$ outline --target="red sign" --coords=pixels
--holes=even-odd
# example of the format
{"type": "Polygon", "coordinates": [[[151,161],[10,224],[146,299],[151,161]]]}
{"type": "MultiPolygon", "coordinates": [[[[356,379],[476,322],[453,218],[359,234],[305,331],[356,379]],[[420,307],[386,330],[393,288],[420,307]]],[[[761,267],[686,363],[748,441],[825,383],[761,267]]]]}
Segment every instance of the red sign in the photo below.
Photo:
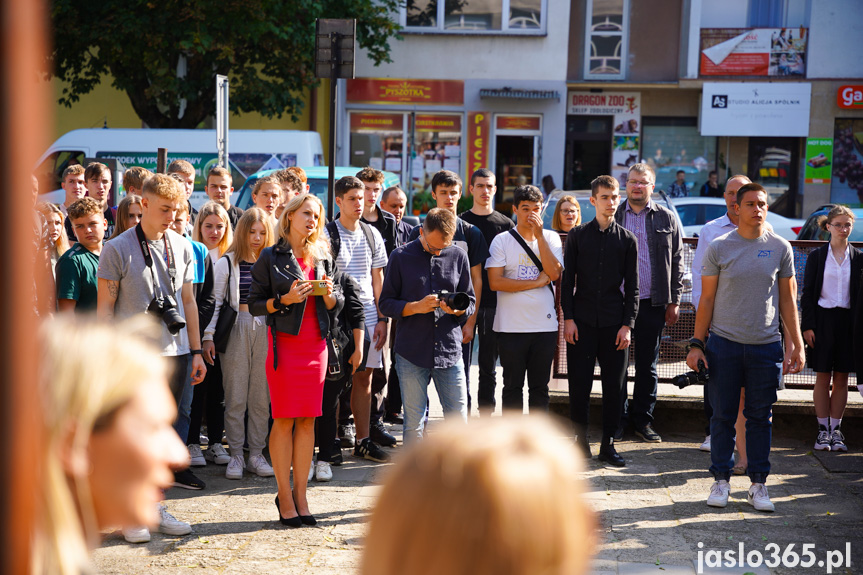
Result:
{"type": "Polygon", "coordinates": [[[466,163],[467,173],[466,181],[469,181],[471,174],[478,169],[489,167],[489,153],[488,148],[490,127],[489,116],[489,112],[469,112],[467,116],[468,127],[467,128],[467,159],[466,163]]]}
{"type": "Polygon", "coordinates": [[[700,69],[701,76],[791,76],[804,77],[808,35],[808,28],[755,28],[751,29],[703,28],[701,32],[700,69]]]}
{"type": "Polygon", "coordinates": [[[863,109],[863,85],[845,85],[840,87],[837,93],[837,104],[840,108],[847,109],[863,109]]]}
{"type": "Polygon", "coordinates": [[[398,79],[347,79],[347,101],[365,103],[403,103],[437,105],[461,105],[464,101],[464,82],[460,80],[420,80],[398,79]]]}
{"type": "Polygon", "coordinates": [[[523,130],[538,131],[541,127],[541,122],[540,117],[534,116],[496,116],[496,128],[499,130],[523,130]]]}
{"type": "Polygon", "coordinates": [[[401,132],[403,127],[403,114],[380,114],[358,113],[351,113],[350,126],[352,132],[365,131],[392,131],[401,132]]]}
{"type": "Polygon", "coordinates": [[[417,131],[426,132],[461,132],[461,115],[418,115],[416,117],[416,127],[417,131]]]}

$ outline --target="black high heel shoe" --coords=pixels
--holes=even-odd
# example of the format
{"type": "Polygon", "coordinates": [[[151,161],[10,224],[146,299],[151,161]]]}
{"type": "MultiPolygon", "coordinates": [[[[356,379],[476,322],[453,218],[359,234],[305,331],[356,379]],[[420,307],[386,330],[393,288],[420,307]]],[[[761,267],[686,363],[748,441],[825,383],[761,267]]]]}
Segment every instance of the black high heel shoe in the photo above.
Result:
{"type": "Polygon", "coordinates": [[[295,517],[289,518],[285,518],[281,516],[281,514],[278,494],[275,498],[275,502],[279,516],[280,524],[294,528],[302,527],[303,523],[302,519],[299,515],[295,517]]]}
{"type": "MultiPolygon", "coordinates": [[[[317,522],[314,516],[312,515],[298,515],[299,519],[300,519],[302,524],[310,526],[315,526],[317,522]]],[[[292,493],[292,497],[294,500],[295,507],[298,513],[299,514],[298,508],[296,502],[293,492],[292,493]]]]}

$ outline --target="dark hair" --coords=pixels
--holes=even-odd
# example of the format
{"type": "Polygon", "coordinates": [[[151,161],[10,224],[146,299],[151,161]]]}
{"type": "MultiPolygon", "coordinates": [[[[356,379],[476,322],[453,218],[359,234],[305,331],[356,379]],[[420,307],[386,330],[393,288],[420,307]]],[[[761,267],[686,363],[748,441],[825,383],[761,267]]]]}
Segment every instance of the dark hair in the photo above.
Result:
{"type": "Polygon", "coordinates": [[[594,179],[591,183],[592,196],[596,196],[600,187],[615,190],[619,189],[619,183],[615,177],[608,175],[601,175],[594,179]]]}
{"type": "Polygon", "coordinates": [[[300,177],[295,172],[288,169],[284,169],[274,172],[269,178],[274,178],[281,187],[286,187],[299,193],[303,192],[305,188],[305,185],[300,177]]]}
{"type": "Polygon", "coordinates": [[[457,224],[455,215],[449,210],[441,208],[433,208],[427,214],[423,222],[423,229],[425,233],[430,233],[435,231],[439,231],[445,237],[451,238],[455,233],[457,224]]]}
{"type": "Polygon", "coordinates": [[[685,171],[683,170],[678,170],[676,173],[676,175],[683,174],[685,174],[685,171]]]}
{"type": "Polygon", "coordinates": [[[380,198],[381,203],[387,201],[389,195],[396,192],[400,192],[406,196],[405,192],[399,186],[393,186],[383,191],[380,198]]]}
{"type": "Polygon", "coordinates": [[[718,177],[718,172],[715,170],[711,170],[708,175],[710,176],[717,175],[718,177]]]}
{"type": "Polygon", "coordinates": [[[364,184],[360,179],[355,176],[344,176],[334,183],[334,193],[336,198],[341,198],[348,192],[355,189],[364,190],[365,188],[364,184]]]}
{"type": "Polygon", "coordinates": [[[513,205],[516,210],[521,202],[538,202],[541,204],[543,200],[542,192],[535,186],[531,185],[523,185],[517,187],[514,191],[514,196],[513,205]]]}
{"type": "Polygon", "coordinates": [[[431,188],[434,193],[439,186],[444,186],[448,187],[457,185],[460,189],[463,187],[463,183],[457,174],[448,170],[440,170],[434,174],[432,179],[431,188]]]}
{"type": "Polygon", "coordinates": [[[484,168],[480,168],[473,172],[470,178],[470,184],[472,187],[475,183],[476,178],[493,178],[496,182],[496,177],[494,173],[490,169],[484,168]]]}
{"type": "Polygon", "coordinates": [[[367,166],[360,171],[355,176],[364,182],[374,183],[378,183],[383,184],[385,179],[383,172],[367,166]]]}
{"type": "Polygon", "coordinates": [[[553,192],[556,187],[553,177],[549,173],[548,175],[543,176],[541,182],[544,190],[548,196],[553,192]]]}
{"type": "Polygon", "coordinates": [[[89,181],[94,178],[99,177],[106,171],[110,176],[111,171],[105,164],[97,162],[92,162],[87,165],[84,173],[85,181],[89,181]]]}
{"type": "Polygon", "coordinates": [[[764,187],[757,183],[752,182],[742,186],[742,187],[738,189],[736,197],[736,202],[738,205],[742,205],[742,199],[747,192],[764,192],[766,195],[766,191],[764,187]]]}

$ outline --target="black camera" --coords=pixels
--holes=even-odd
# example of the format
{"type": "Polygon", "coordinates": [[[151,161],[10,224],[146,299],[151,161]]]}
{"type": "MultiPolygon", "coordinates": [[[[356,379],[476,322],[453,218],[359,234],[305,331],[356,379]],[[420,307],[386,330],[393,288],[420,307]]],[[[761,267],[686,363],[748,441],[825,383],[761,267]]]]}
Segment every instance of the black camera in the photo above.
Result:
{"type": "Polygon", "coordinates": [[[458,311],[467,310],[470,304],[470,297],[467,293],[461,292],[455,292],[453,293],[446,290],[442,290],[437,293],[440,302],[444,303],[454,311],[458,311]]]}
{"type": "Polygon", "coordinates": [[[690,371],[677,376],[672,381],[672,383],[681,389],[699,383],[703,385],[707,383],[708,379],[708,371],[703,361],[699,359],[698,366],[698,371],[690,371]]]}
{"type": "Polygon", "coordinates": [[[147,309],[147,313],[151,314],[161,319],[172,335],[176,335],[186,324],[184,317],[178,312],[176,300],[171,295],[166,295],[161,297],[154,297],[147,309]]]}

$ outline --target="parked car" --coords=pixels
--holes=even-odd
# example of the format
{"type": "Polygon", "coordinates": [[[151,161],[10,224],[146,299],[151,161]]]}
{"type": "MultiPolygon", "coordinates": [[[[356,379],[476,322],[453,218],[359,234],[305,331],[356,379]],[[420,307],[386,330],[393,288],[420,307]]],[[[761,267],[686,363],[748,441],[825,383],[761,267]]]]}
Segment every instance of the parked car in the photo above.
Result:
{"type": "MultiPolygon", "coordinates": [[[[727,208],[724,198],[698,197],[691,197],[675,198],[674,203],[683,226],[684,236],[689,237],[698,237],[701,227],[706,223],[721,216],[726,213],[727,208]]],[[[788,240],[795,239],[804,225],[804,220],[787,218],[769,211],[766,219],[772,226],[776,234],[788,240]]]]}
{"type": "MultiPolygon", "coordinates": [[[[818,225],[817,221],[821,216],[825,216],[836,204],[827,204],[821,206],[813,212],[805,222],[796,237],[799,240],[830,240],[830,232],[821,229],[818,225]]],[[[863,208],[852,208],[851,210],[855,217],[855,224],[849,237],[849,241],[856,242],[863,242],[863,223],[859,223],[863,215],[863,208]]]]}
{"type": "MultiPolygon", "coordinates": [[[[328,167],[324,166],[303,168],[307,176],[307,182],[310,187],[309,193],[316,195],[323,203],[326,210],[327,206],[328,167]]],[[[250,176],[232,198],[232,203],[242,209],[247,209],[253,205],[251,193],[257,180],[271,175],[278,170],[262,170],[250,176]]],[[[355,167],[335,167],[335,181],[342,177],[355,175],[362,169],[355,167]]],[[[391,172],[384,171],[385,179],[383,186],[384,190],[390,187],[400,185],[399,177],[391,172]]]]}
{"type": "MultiPolygon", "coordinates": [[[[560,190],[554,192],[547,198],[541,215],[542,217],[544,228],[551,229],[551,223],[556,205],[560,198],[567,195],[571,195],[575,197],[579,203],[582,217],[582,222],[585,223],[595,218],[596,213],[594,207],[590,202],[591,190],[564,191],[560,190]]],[[[677,214],[675,206],[677,200],[673,203],[664,192],[660,192],[654,191],[651,197],[654,201],[667,208],[677,214]]],[[[626,199],[626,191],[621,189],[621,207],[626,199]]]]}

